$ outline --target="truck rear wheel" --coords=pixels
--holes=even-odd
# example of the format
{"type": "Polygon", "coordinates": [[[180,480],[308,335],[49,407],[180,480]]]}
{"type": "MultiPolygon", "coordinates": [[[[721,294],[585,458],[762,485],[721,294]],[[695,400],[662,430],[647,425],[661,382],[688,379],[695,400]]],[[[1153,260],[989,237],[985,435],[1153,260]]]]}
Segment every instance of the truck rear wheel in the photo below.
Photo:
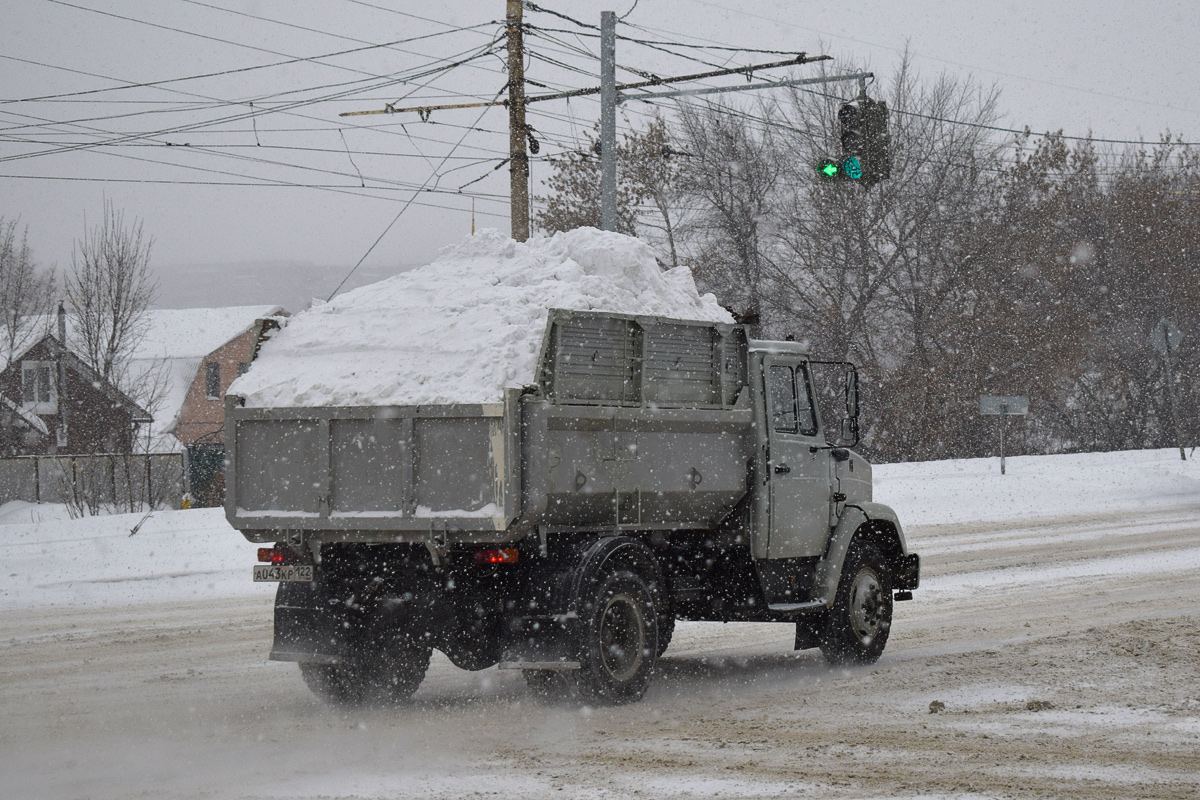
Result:
{"type": "Polygon", "coordinates": [[[833,607],[829,610],[820,644],[823,655],[830,664],[869,664],[875,662],[882,654],[890,632],[893,608],[891,578],[884,560],[875,546],[868,542],[853,542],[847,552],[833,607]]]}
{"type": "Polygon", "coordinates": [[[312,662],[302,662],[298,664],[303,679],[308,688],[318,697],[327,702],[342,705],[352,705],[361,701],[361,693],[356,690],[343,664],[327,664],[312,662]]]}
{"type": "Polygon", "coordinates": [[[390,705],[408,700],[420,685],[428,668],[431,656],[431,648],[390,623],[386,616],[377,613],[360,632],[351,653],[337,664],[300,663],[301,674],[308,687],[318,696],[327,701],[342,705],[390,705]]]}
{"type": "Polygon", "coordinates": [[[600,577],[582,606],[579,649],[581,669],[575,674],[581,698],[603,704],[620,704],[640,700],[648,686],[658,655],[657,617],[651,593],[646,581],[634,572],[621,570],[600,577]]]}
{"type": "Polygon", "coordinates": [[[671,614],[660,614],[658,618],[658,639],[657,656],[661,658],[668,648],[672,639],[675,628],[675,617],[671,614]]]}

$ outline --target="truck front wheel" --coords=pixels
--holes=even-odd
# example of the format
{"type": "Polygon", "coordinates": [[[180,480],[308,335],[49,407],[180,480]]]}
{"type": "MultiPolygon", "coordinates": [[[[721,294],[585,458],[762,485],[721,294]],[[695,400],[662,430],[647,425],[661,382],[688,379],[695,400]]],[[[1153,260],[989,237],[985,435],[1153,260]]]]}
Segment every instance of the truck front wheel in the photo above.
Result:
{"type": "Polygon", "coordinates": [[[890,632],[893,608],[891,580],[885,561],[875,546],[869,542],[852,542],[846,556],[833,607],[829,611],[819,645],[826,660],[832,664],[869,664],[875,662],[883,652],[890,632]]]}
{"type": "Polygon", "coordinates": [[[644,579],[632,571],[620,570],[600,577],[582,605],[579,651],[581,669],[575,674],[581,696],[585,699],[604,704],[619,704],[640,700],[648,686],[658,655],[657,617],[650,589],[644,579]]]}

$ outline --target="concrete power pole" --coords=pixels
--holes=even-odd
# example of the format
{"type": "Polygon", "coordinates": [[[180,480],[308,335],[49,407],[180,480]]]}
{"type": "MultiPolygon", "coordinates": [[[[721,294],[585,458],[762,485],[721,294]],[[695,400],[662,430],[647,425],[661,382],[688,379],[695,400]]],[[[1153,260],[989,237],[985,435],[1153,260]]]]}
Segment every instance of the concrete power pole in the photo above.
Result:
{"type": "Polygon", "coordinates": [[[615,32],[616,14],[611,11],[602,11],[601,16],[601,102],[600,117],[601,153],[601,230],[615,231],[617,218],[616,187],[617,156],[616,135],[616,117],[617,94],[615,75],[615,51],[616,39],[615,32]]]}
{"type": "Polygon", "coordinates": [[[523,60],[524,56],[522,22],[523,4],[521,0],[507,0],[506,11],[509,88],[510,158],[510,199],[511,235],[514,240],[524,242],[530,236],[529,205],[529,166],[526,148],[527,132],[525,118],[525,84],[523,72],[523,60]]]}

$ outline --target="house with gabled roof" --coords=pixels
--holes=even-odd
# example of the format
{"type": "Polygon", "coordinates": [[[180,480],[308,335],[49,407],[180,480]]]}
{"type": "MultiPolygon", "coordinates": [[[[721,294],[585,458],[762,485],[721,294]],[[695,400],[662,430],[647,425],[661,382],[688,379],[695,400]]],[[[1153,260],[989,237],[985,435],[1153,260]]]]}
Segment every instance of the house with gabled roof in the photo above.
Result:
{"type": "Polygon", "coordinates": [[[230,384],[248,368],[266,320],[289,314],[283,307],[263,305],[217,308],[157,309],[146,311],[140,325],[140,335],[122,371],[122,389],[100,378],[78,354],[72,322],[64,313],[31,321],[30,330],[50,330],[14,357],[0,374],[0,456],[111,453],[184,453],[192,491],[204,504],[219,504],[223,495],[224,437],[224,395],[230,384]]]}
{"type": "Polygon", "coordinates": [[[78,455],[102,453],[129,453],[137,449],[138,437],[154,421],[151,414],[112,383],[105,380],[62,341],[62,325],[57,333],[46,333],[12,358],[0,374],[0,415],[7,423],[5,435],[6,455],[78,455]]]}
{"type": "Polygon", "coordinates": [[[216,308],[155,309],[147,311],[144,318],[144,330],[130,358],[127,370],[131,381],[142,384],[153,398],[152,407],[156,420],[154,430],[157,437],[171,435],[179,444],[162,441],[159,448],[186,446],[198,444],[224,444],[224,419],[223,400],[226,388],[248,367],[257,339],[259,320],[288,315],[282,307],[263,305],[216,308]]]}

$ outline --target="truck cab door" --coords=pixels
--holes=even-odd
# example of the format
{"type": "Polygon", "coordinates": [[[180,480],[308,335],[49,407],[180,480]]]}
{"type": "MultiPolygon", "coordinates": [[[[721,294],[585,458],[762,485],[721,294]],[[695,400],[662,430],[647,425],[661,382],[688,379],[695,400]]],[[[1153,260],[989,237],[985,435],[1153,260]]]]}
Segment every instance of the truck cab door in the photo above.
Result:
{"type": "Polygon", "coordinates": [[[819,432],[809,372],[804,360],[796,357],[768,356],[764,361],[763,375],[768,448],[767,473],[769,512],[768,559],[818,556],[824,553],[829,531],[831,489],[829,451],[818,437],[819,432]]]}

